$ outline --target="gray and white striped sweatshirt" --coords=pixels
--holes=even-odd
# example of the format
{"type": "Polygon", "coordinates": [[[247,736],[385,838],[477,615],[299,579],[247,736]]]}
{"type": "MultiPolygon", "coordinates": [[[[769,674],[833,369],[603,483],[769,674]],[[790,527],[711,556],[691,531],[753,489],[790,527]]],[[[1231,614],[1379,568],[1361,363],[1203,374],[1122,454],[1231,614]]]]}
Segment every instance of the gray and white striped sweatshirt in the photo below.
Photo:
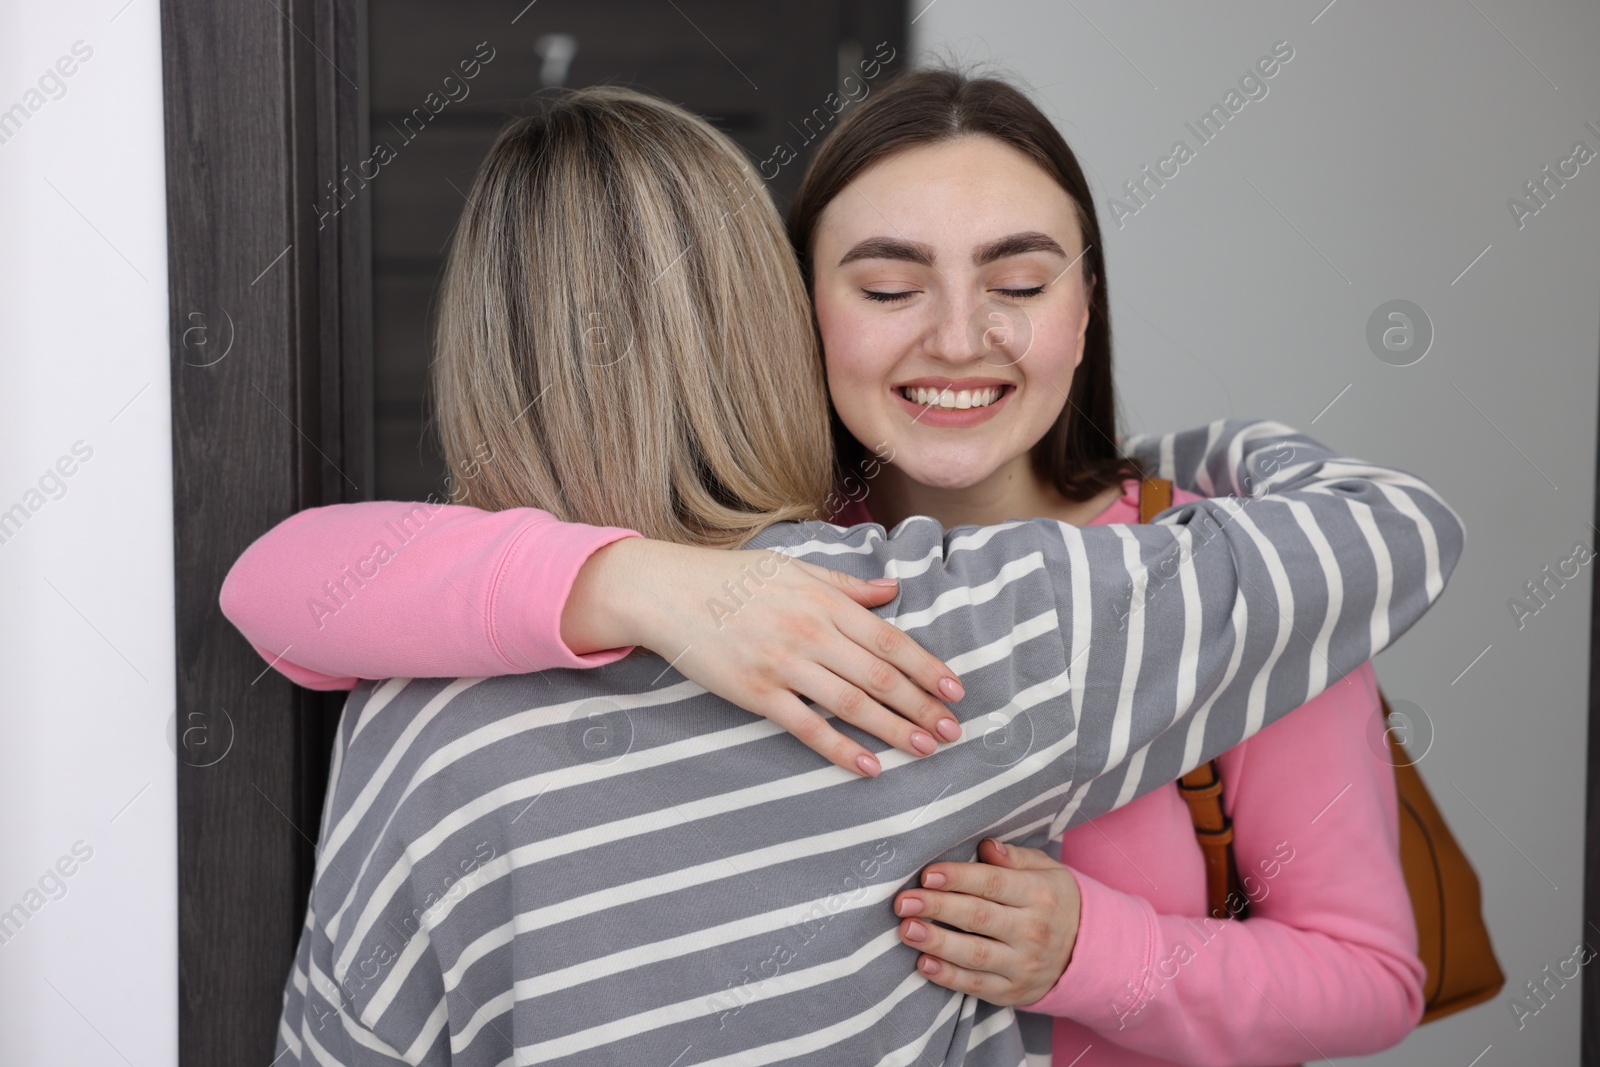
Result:
{"type": "Polygon", "coordinates": [[[1021,1064],[1025,1041],[1017,1013],[935,986],[914,971],[915,951],[899,943],[890,899],[933,860],[970,860],[984,835],[1032,846],[1172,780],[1298,706],[1391,643],[1437,599],[1464,546],[1460,520],[1428,485],[1402,472],[1343,458],[1276,423],[1220,423],[1127,446],[1149,469],[1214,498],[1169,508],[1153,526],[1076,527],[1042,519],[946,531],[929,518],[896,527],[778,524],[751,544],[860,575],[900,577],[899,597],[880,611],[962,675],[964,738],[918,760],[856,733],[883,760],[883,774],[866,780],[831,766],[784,732],[709,694],[642,652],[599,669],[482,679],[396,679],[360,685],[347,702],[335,751],[308,914],[286,994],[275,1064],[640,1065],[1021,1064]]]}

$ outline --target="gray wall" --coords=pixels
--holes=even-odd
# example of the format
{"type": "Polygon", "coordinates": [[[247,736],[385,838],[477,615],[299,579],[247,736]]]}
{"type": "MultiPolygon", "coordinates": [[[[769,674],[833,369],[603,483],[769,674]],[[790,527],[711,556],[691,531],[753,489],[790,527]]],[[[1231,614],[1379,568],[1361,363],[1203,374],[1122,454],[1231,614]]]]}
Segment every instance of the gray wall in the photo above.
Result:
{"type": "Polygon", "coordinates": [[[1591,566],[1520,626],[1507,601],[1581,542],[1591,548],[1600,313],[1600,157],[1588,163],[1520,226],[1506,203],[1581,142],[1600,153],[1600,8],[1582,3],[1517,5],[1498,0],[1413,5],[1240,3],[1226,6],[1096,0],[912,0],[917,57],[989,63],[1029,84],[1085,164],[1102,214],[1123,405],[1132,430],[1174,429],[1226,415],[1277,418],[1353,454],[1394,463],[1428,477],[1464,517],[1469,549],[1439,606],[1376,664],[1386,692],[1419,708],[1435,732],[1421,770],[1479,872],[1508,989],[1483,1007],[1419,1029],[1398,1048],[1363,1062],[1393,1064],[1577,1064],[1581,1007],[1575,982],[1519,1029],[1508,998],[1544,966],[1567,958],[1582,937],[1583,800],[1591,566]],[[1434,327],[1431,348],[1409,367],[1382,362],[1367,343],[1368,318],[1396,298],[1420,305],[1434,327]],[[1207,145],[1188,130],[1281,40],[1295,53],[1207,145]],[[1153,169],[1183,138],[1195,156],[1118,226],[1109,201],[1148,164],[1153,169]]]}

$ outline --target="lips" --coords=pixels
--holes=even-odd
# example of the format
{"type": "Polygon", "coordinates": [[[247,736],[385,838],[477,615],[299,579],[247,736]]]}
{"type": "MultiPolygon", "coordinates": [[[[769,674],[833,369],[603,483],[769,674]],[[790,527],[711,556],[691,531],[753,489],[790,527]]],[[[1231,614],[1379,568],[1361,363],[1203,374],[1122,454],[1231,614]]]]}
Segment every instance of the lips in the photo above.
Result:
{"type": "Polygon", "coordinates": [[[926,426],[946,428],[963,428],[977,425],[988,420],[1003,406],[1016,391],[1016,385],[993,379],[961,379],[927,378],[896,385],[890,389],[900,406],[910,414],[913,421],[926,426]]]}
{"type": "Polygon", "coordinates": [[[901,387],[900,392],[908,401],[928,407],[936,407],[942,410],[967,409],[985,407],[999,400],[1007,388],[1003,386],[989,386],[957,391],[949,388],[939,389],[928,387],[901,387]]]}

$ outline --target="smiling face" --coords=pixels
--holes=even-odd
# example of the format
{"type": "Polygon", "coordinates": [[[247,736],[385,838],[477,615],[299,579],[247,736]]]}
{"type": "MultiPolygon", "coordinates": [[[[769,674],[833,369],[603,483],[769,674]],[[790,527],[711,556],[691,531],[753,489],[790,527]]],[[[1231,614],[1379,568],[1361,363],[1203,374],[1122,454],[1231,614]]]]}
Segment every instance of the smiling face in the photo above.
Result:
{"type": "Polygon", "coordinates": [[[813,293],[832,399],[843,423],[860,443],[892,458],[892,468],[917,485],[940,490],[966,490],[997,482],[1037,481],[1028,464],[1028,452],[1058,419],[1083,350],[1091,289],[1083,277],[1081,236],[1073,202],[1063,188],[1023,153],[989,136],[965,136],[897,153],[861,172],[830,202],[819,218],[812,249],[813,293]]]}

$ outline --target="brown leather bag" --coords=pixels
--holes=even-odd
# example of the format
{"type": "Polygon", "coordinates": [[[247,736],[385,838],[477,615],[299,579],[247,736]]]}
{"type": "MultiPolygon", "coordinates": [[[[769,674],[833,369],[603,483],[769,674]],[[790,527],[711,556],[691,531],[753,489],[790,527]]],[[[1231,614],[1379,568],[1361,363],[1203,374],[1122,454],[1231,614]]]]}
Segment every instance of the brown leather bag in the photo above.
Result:
{"type": "MultiPolygon", "coordinates": [[[[1480,886],[1473,868],[1442,817],[1412,760],[1391,729],[1385,732],[1396,777],[1400,824],[1400,859],[1418,931],[1419,955],[1426,967],[1424,1024],[1493,998],[1505,984],[1482,914],[1480,886]]],[[[1233,829],[1222,802],[1223,784],[1214,760],[1181,777],[1178,790],[1187,803],[1206,865],[1208,909],[1214,917],[1247,918],[1249,899],[1242,889],[1232,847],[1233,829]]],[[[1164,478],[1144,478],[1140,490],[1140,522],[1148,522],[1172,504],[1172,483],[1164,478]]],[[[1391,712],[1385,698],[1379,693],[1386,722],[1391,712]]]]}

